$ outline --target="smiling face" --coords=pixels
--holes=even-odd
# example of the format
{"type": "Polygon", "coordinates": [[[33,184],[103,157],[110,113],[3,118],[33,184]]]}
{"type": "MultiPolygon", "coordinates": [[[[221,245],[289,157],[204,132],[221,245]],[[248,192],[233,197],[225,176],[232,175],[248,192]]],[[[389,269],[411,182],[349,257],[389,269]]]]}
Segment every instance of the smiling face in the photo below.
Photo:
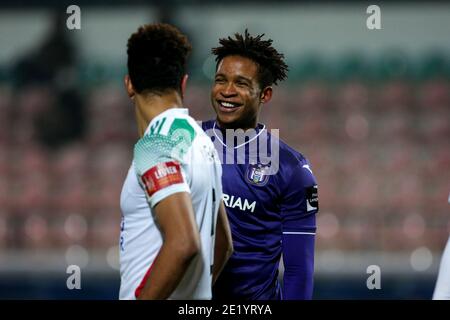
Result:
{"type": "Polygon", "coordinates": [[[214,83],[211,93],[211,101],[214,109],[217,115],[217,121],[222,128],[243,129],[255,128],[257,123],[259,113],[261,104],[270,100],[272,92],[272,87],[267,87],[261,90],[258,77],[258,66],[255,62],[248,58],[236,55],[231,55],[223,58],[219,64],[216,71],[214,83]]]}

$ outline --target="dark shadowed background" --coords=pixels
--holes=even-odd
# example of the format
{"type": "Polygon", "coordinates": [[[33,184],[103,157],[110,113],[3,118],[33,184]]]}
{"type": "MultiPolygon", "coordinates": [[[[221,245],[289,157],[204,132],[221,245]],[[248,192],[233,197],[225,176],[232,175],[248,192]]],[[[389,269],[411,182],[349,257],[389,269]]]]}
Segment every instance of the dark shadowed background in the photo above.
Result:
{"type": "Polygon", "coordinates": [[[167,1],[163,7],[155,1],[113,1],[74,1],[81,8],[81,30],[69,30],[66,26],[68,2],[48,1],[1,1],[0,9],[0,298],[53,299],[117,299],[119,286],[118,253],[120,222],[119,194],[132,157],[132,148],[138,138],[133,109],[124,92],[122,80],[126,72],[126,40],[141,24],[160,21],[172,22],[189,36],[194,48],[189,65],[190,76],[185,103],[196,120],[213,118],[209,94],[215,64],[209,49],[218,44],[218,38],[249,29],[251,34],[264,33],[285,56],[290,69],[288,80],[274,88],[274,99],[262,108],[262,120],[271,128],[278,128],[282,139],[302,153],[310,160],[319,185],[319,202],[314,299],[431,299],[441,254],[449,235],[450,149],[450,5],[443,2],[381,2],[381,30],[369,30],[366,25],[368,3],[356,1],[342,3],[283,1],[232,1],[222,6],[213,1],[167,1]],[[369,290],[366,285],[367,266],[378,265],[381,271],[381,290],[369,290]],[[81,270],[81,290],[68,290],[66,267],[77,264],[81,270]]]}

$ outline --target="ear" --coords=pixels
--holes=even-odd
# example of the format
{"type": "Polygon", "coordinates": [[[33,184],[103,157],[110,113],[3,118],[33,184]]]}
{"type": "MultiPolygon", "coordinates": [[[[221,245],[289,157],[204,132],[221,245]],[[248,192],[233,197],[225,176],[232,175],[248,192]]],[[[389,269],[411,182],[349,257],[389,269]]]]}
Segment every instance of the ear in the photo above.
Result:
{"type": "Polygon", "coordinates": [[[187,84],[188,76],[189,75],[185,74],[182,79],[181,82],[181,93],[182,97],[184,96],[187,84]]]}
{"type": "Polygon", "coordinates": [[[271,86],[267,86],[261,91],[261,95],[260,99],[261,103],[266,103],[270,101],[272,97],[273,90],[271,86]]]}
{"type": "Polygon", "coordinates": [[[125,74],[124,81],[125,88],[126,90],[128,95],[133,102],[136,93],[133,86],[130,78],[128,74],[126,76],[125,74]]]}

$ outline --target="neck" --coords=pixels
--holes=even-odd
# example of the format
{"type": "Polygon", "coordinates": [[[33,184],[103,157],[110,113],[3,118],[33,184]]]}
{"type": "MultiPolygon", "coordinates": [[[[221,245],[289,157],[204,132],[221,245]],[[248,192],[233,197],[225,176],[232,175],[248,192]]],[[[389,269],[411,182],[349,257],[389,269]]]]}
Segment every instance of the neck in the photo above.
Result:
{"type": "Polygon", "coordinates": [[[216,122],[218,127],[221,129],[230,129],[234,130],[241,129],[245,131],[249,130],[250,129],[256,129],[258,125],[257,119],[256,118],[251,120],[252,121],[246,121],[245,123],[237,121],[238,122],[228,123],[223,123],[217,118],[216,117],[216,122]]]}
{"type": "Polygon", "coordinates": [[[175,91],[173,91],[167,94],[157,95],[152,93],[140,94],[135,95],[135,102],[136,118],[140,137],[143,136],[146,129],[151,121],[157,116],[167,110],[173,108],[182,108],[182,99],[179,93],[175,91]]]}

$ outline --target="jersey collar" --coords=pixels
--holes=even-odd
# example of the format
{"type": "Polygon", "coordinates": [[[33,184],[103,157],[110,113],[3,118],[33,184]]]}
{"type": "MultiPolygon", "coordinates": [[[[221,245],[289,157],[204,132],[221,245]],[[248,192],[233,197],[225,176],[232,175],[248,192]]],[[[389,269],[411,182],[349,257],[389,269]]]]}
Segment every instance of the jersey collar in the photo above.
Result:
{"type": "Polygon", "coordinates": [[[163,118],[172,115],[189,115],[188,108],[172,107],[159,114],[151,120],[149,124],[146,129],[144,134],[147,134],[149,131],[152,125],[153,125],[159,121],[163,118]]]}
{"type": "MultiPolygon", "coordinates": [[[[259,135],[266,130],[266,126],[264,124],[258,123],[256,128],[255,129],[257,133],[256,135],[247,141],[232,148],[236,149],[243,146],[244,146],[257,138],[258,138],[259,135]]],[[[213,124],[213,132],[216,138],[224,147],[228,148],[227,144],[223,142],[223,140],[217,135],[216,130],[221,130],[223,134],[224,132],[225,134],[225,130],[218,127],[216,119],[213,124]]]]}

